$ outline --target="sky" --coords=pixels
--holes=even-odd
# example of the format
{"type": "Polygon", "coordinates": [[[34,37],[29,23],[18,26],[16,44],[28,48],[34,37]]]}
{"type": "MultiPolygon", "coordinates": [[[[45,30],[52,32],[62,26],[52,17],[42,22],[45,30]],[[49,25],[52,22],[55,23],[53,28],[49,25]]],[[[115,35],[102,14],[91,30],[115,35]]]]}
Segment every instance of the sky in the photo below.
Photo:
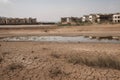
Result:
{"type": "Polygon", "coordinates": [[[70,16],[76,17],[80,17],[87,14],[96,13],[115,13],[120,12],[120,0],[0,0],[0,16],[11,17],[21,17],[19,18],[30,17],[37,18],[38,21],[46,21],[51,22],[56,21],[54,22],[60,21],[60,18],[63,17],[72,17],[70,16]]]}

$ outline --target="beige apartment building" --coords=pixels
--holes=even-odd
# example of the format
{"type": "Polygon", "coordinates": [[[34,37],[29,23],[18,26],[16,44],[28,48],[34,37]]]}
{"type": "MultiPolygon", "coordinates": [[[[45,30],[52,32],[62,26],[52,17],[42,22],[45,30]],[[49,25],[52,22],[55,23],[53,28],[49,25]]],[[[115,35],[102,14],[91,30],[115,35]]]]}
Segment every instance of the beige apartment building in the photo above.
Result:
{"type": "Polygon", "coordinates": [[[65,17],[61,18],[61,24],[68,24],[75,25],[80,23],[81,21],[82,23],[82,19],[77,17],[65,17]]]}
{"type": "Polygon", "coordinates": [[[27,24],[36,24],[37,22],[36,18],[10,18],[4,17],[0,17],[0,25],[16,25],[20,24],[18,25],[27,24]]]}
{"type": "Polygon", "coordinates": [[[115,13],[117,14],[113,14],[113,23],[120,23],[120,13],[115,13]]]}
{"type": "Polygon", "coordinates": [[[115,13],[113,14],[94,14],[86,15],[82,17],[82,22],[86,22],[97,23],[120,23],[120,13],[115,13]]]}

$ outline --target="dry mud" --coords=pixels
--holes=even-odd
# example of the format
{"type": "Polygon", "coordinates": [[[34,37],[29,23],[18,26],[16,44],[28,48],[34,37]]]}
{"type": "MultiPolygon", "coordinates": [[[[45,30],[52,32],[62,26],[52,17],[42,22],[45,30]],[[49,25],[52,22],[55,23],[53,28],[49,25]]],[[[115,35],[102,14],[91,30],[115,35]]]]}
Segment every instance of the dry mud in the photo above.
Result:
{"type": "Polygon", "coordinates": [[[31,42],[0,42],[0,80],[120,80],[120,70],[116,69],[100,67],[94,66],[96,67],[89,66],[82,64],[73,64],[68,62],[67,59],[69,56],[70,55],[82,55],[91,58],[90,56],[95,56],[100,55],[104,56],[105,55],[110,55],[116,57],[114,58],[119,58],[120,56],[120,44],[109,44],[89,43],[59,43],[31,42]]]}
{"type": "Polygon", "coordinates": [[[24,25],[23,28],[21,24],[21,26],[17,26],[20,28],[16,28],[18,27],[13,25],[13,28],[8,28],[10,27],[6,28],[6,26],[4,29],[4,26],[0,26],[0,37],[11,36],[32,35],[38,35],[42,36],[41,35],[45,36],[45,35],[50,36],[54,35],[52,36],[78,36],[82,35],[87,36],[120,36],[120,24],[116,24],[112,25],[108,24],[109,25],[99,25],[83,26],[57,26],[41,27],[40,26],[36,27],[35,25],[31,25],[34,27],[28,27],[26,24],[26,28],[24,25]]]}

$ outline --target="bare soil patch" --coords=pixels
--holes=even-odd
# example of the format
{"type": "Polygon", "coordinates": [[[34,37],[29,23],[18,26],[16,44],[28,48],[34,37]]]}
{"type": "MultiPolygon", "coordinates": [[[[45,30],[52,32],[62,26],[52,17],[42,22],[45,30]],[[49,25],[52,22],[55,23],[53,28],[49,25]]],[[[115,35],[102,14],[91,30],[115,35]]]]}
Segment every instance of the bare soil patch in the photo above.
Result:
{"type": "Polygon", "coordinates": [[[0,63],[0,80],[75,80],[108,80],[119,80],[120,78],[119,62],[120,52],[120,44],[109,44],[89,43],[57,43],[37,42],[0,42],[1,45],[0,50],[1,59],[2,59],[0,63]]]}

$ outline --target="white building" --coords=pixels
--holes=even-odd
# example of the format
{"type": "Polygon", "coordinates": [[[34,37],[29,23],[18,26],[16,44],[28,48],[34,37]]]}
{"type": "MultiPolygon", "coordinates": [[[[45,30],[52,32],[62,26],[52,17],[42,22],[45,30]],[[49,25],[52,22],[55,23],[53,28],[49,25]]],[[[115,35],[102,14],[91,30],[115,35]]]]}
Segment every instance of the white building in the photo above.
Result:
{"type": "Polygon", "coordinates": [[[61,18],[61,23],[64,24],[70,24],[74,25],[80,23],[81,22],[81,18],[77,17],[65,17],[61,18]]]}
{"type": "Polygon", "coordinates": [[[93,16],[91,15],[89,15],[89,21],[92,22],[93,22],[93,16]]]}
{"type": "Polygon", "coordinates": [[[92,14],[88,15],[84,15],[82,18],[82,22],[87,22],[96,23],[97,21],[97,14],[92,14]]]}
{"type": "Polygon", "coordinates": [[[82,17],[82,22],[85,22],[86,21],[86,17],[84,17],[86,16],[82,17]]]}
{"type": "Polygon", "coordinates": [[[89,15],[84,15],[82,18],[82,22],[89,22],[89,15]]]}
{"type": "Polygon", "coordinates": [[[97,21],[97,23],[100,23],[100,15],[98,14],[96,15],[97,21]]]}
{"type": "Polygon", "coordinates": [[[120,23],[120,13],[115,13],[117,14],[113,14],[113,23],[120,23]]]}
{"type": "Polygon", "coordinates": [[[90,14],[89,16],[89,20],[92,24],[93,23],[99,22],[98,18],[99,20],[99,15],[97,14],[90,14]]]}

